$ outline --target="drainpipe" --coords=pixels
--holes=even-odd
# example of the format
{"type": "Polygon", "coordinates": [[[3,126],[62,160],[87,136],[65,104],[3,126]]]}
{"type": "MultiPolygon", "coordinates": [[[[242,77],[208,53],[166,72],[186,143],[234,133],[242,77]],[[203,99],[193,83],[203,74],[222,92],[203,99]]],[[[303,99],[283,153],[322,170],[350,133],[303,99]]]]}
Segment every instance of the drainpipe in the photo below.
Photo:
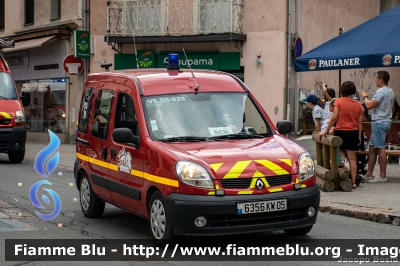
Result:
{"type": "MultiPolygon", "coordinates": [[[[299,72],[295,72],[295,94],[294,98],[295,104],[295,110],[294,115],[295,113],[294,124],[294,132],[297,133],[299,129],[299,77],[300,73],[299,72]]],[[[295,28],[296,33],[296,37],[300,37],[300,0],[296,0],[296,23],[295,21],[296,30],[295,28]]]]}
{"type": "MultiPolygon", "coordinates": [[[[83,0],[83,30],[86,31],[87,29],[87,0],[83,0]]],[[[85,82],[87,75],[87,59],[83,59],[84,66],[83,70],[84,72],[83,78],[83,82],[85,82]]]]}
{"type": "Polygon", "coordinates": [[[286,83],[287,90],[287,94],[286,101],[287,105],[286,120],[290,120],[290,107],[291,109],[290,100],[290,76],[291,56],[291,13],[292,1],[288,0],[287,9],[288,9],[287,24],[287,85],[286,83]]]}

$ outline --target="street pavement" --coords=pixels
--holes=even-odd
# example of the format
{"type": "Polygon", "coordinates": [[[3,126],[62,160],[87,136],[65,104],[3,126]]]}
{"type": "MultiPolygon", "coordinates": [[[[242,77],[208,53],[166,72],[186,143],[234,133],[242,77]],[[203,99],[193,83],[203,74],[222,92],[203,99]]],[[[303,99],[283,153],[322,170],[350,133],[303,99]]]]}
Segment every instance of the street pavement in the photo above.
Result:
{"type": "MultiPolygon", "coordinates": [[[[150,234],[148,224],[146,220],[107,204],[105,212],[100,219],[90,219],[83,216],[80,208],[78,191],[74,185],[73,171],[73,163],[75,159],[75,144],[63,144],[59,147],[60,157],[60,163],[54,173],[48,178],[54,189],[59,195],[62,202],[62,209],[60,215],[50,221],[43,221],[34,213],[32,204],[27,196],[29,185],[44,178],[34,172],[33,163],[38,153],[48,145],[37,143],[27,143],[26,160],[21,164],[9,164],[6,154],[0,154],[0,239],[115,239],[150,239],[150,234]],[[10,224],[5,226],[4,221],[10,224]]],[[[303,239],[394,239],[399,238],[398,227],[387,224],[374,223],[369,221],[331,214],[336,213],[346,215],[346,213],[340,213],[340,204],[349,203],[353,201],[360,202],[365,205],[349,204],[342,208],[349,212],[352,208],[362,206],[369,209],[375,206],[367,204],[375,202],[368,197],[374,197],[373,192],[379,189],[383,200],[379,206],[380,210],[389,206],[400,206],[394,202],[398,198],[384,191],[391,189],[395,190],[398,185],[394,174],[388,184],[365,184],[357,190],[348,193],[342,192],[322,193],[322,208],[326,207],[337,208],[333,211],[319,213],[317,222],[309,234],[301,237],[292,237],[285,235],[282,231],[251,234],[244,236],[248,239],[269,241],[283,239],[290,244],[294,244],[303,239]],[[363,192],[367,194],[364,200],[358,201],[358,198],[363,196],[363,192]]],[[[179,265],[236,265],[238,262],[188,262],[184,261],[142,262],[74,262],[74,265],[179,265]]],[[[0,241],[0,265],[71,265],[71,262],[47,262],[43,261],[31,262],[6,262],[4,257],[5,241],[0,241]]],[[[268,265],[337,265],[337,262],[295,262],[280,261],[276,262],[268,262],[268,265]]],[[[292,138],[303,146],[315,159],[315,144],[311,141],[292,138]]],[[[243,262],[239,263],[245,266],[265,265],[265,262],[243,262]]],[[[233,243],[238,242],[235,236],[229,236],[233,243]]],[[[209,238],[211,244],[213,239],[217,241],[219,237],[209,238]]],[[[392,163],[389,167],[399,167],[392,163]]]]}
{"type": "MultiPolygon", "coordinates": [[[[325,192],[321,191],[321,202],[320,211],[335,214],[358,218],[383,223],[393,223],[394,217],[400,217],[400,165],[395,162],[387,164],[387,171],[388,183],[380,183],[376,184],[364,183],[359,187],[349,192],[336,191],[332,192],[325,192]]],[[[75,160],[75,144],[61,144],[59,148],[60,156],[59,167],[73,171],[73,164],[75,160]]],[[[299,137],[294,135],[289,135],[289,138],[307,150],[315,161],[316,160],[315,147],[315,143],[309,135],[299,137]]],[[[48,145],[41,143],[28,142],[26,145],[26,161],[30,162],[34,162],[36,155],[48,145]]],[[[379,165],[375,165],[374,175],[379,175],[379,165]]],[[[396,219],[395,223],[400,219],[396,219]]]]}

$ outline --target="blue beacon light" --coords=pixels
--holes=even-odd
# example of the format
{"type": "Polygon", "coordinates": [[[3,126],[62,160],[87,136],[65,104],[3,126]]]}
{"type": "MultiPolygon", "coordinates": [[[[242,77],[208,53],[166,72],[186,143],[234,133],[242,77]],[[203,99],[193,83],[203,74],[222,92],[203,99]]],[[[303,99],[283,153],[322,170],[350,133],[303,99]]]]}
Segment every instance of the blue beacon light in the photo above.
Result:
{"type": "Polygon", "coordinates": [[[167,70],[180,70],[179,55],[177,54],[169,54],[168,57],[168,61],[167,70]]]}

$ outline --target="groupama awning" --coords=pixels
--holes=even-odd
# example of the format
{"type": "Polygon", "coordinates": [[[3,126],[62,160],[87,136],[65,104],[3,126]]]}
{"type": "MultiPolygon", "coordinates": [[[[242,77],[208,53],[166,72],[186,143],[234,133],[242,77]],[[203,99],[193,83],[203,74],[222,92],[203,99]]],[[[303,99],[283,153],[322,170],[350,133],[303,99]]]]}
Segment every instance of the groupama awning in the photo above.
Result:
{"type": "Polygon", "coordinates": [[[311,50],[305,54],[295,59],[294,62],[295,71],[299,72],[304,71],[313,71],[360,68],[387,67],[393,67],[400,66],[400,5],[370,20],[346,32],[311,50]]]}

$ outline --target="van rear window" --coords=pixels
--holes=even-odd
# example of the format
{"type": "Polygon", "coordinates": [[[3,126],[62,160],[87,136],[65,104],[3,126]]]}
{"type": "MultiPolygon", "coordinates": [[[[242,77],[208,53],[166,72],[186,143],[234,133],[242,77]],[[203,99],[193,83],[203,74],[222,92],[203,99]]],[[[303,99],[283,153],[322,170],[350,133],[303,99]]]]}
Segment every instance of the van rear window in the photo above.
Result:
{"type": "Polygon", "coordinates": [[[14,83],[10,74],[5,72],[0,72],[0,100],[18,100],[16,90],[14,83]]]}

